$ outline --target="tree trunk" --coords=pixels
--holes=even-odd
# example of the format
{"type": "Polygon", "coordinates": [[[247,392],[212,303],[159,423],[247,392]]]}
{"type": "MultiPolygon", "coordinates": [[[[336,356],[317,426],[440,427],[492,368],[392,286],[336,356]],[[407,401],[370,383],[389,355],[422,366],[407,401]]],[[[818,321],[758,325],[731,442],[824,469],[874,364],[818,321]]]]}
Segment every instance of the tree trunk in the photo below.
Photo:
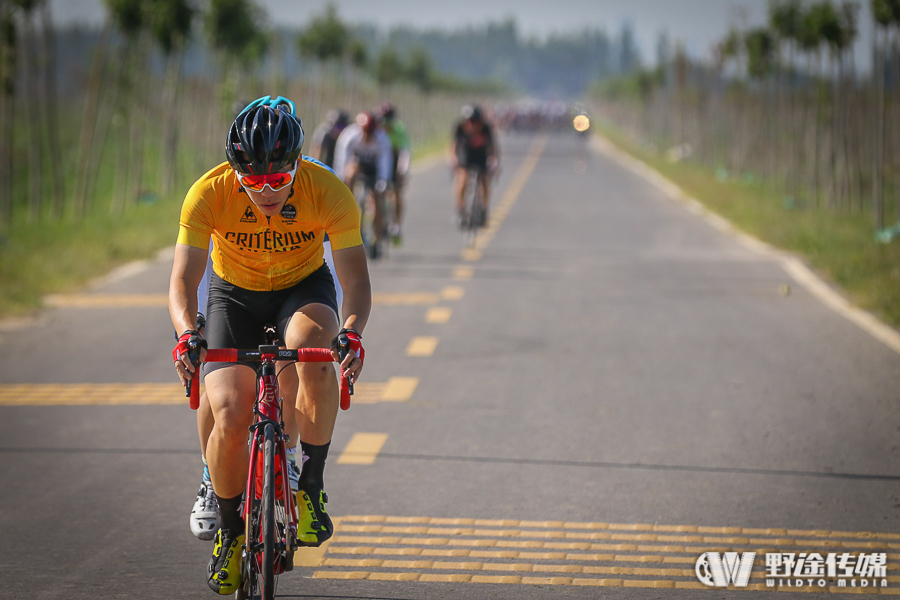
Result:
{"type": "Polygon", "coordinates": [[[23,86],[27,95],[25,99],[26,117],[25,129],[27,138],[25,143],[28,163],[28,202],[27,219],[30,224],[40,220],[42,187],[41,177],[42,165],[42,151],[41,110],[44,103],[38,82],[38,68],[37,43],[32,14],[29,12],[22,15],[22,48],[23,86]]]}
{"type": "Polygon", "coordinates": [[[172,52],[167,56],[167,65],[163,89],[162,114],[162,132],[160,150],[160,189],[162,194],[167,194],[171,192],[173,186],[177,161],[177,103],[184,47],[184,41],[180,39],[175,42],[172,52]]]}
{"type": "Polygon", "coordinates": [[[15,99],[16,58],[15,31],[12,8],[9,2],[1,2],[0,7],[0,231],[8,230],[12,217],[12,172],[13,122],[15,99]],[[6,32],[10,33],[11,37],[7,39],[6,32]]]}
{"type": "Polygon", "coordinates": [[[44,2],[41,7],[42,41],[44,49],[45,63],[44,75],[45,81],[46,100],[44,104],[45,114],[45,122],[47,126],[47,141],[53,181],[53,191],[52,216],[55,220],[62,216],[66,194],[64,162],[59,135],[59,122],[57,100],[56,69],[56,44],[55,31],[53,26],[50,2],[44,2]]]}
{"type": "Polygon", "coordinates": [[[76,220],[85,217],[87,203],[87,197],[92,186],[91,177],[92,156],[100,154],[95,140],[98,127],[98,117],[111,33],[111,25],[107,22],[103,28],[94,51],[89,78],[87,84],[86,96],[78,148],[78,163],[73,204],[73,216],[76,220]]]}

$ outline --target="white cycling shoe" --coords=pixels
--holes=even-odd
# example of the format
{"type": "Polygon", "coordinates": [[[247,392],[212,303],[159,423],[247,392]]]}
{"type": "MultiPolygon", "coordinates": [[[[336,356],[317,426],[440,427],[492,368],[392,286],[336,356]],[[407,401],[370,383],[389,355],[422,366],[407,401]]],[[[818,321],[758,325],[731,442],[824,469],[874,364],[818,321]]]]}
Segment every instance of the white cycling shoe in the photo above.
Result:
{"type": "Polygon", "coordinates": [[[299,485],[300,471],[295,461],[288,460],[288,477],[290,486],[293,493],[296,494],[299,489],[299,485]]]}
{"type": "Polygon", "coordinates": [[[211,485],[207,482],[203,482],[198,491],[197,497],[190,515],[190,528],[195,537],[201,540],[208,541],[213,539],[221,524],[218,504],[211,485]]]}

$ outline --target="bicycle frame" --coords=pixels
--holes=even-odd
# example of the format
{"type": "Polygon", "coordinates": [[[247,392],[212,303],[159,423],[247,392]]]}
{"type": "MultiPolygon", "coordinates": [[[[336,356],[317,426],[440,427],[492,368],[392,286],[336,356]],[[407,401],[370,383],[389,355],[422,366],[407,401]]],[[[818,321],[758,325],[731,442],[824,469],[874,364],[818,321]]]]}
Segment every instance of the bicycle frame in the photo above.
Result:
{"type": "MultiPolygon", "coordinates": [[[[298,515],[288,477],[288,468],[276,366],[277,361],[300,362],[330,362],[334,360],[330,350],[322,348],[282,349],[275,345],[261,345],[258,350],[216,349],[209,350],[205,358],[205,362],[236,362],[259,361],[257,398],[254,404],[254,421],[249,439],[250,460],[242,513],[245,525],[244,565],[245,585],[237,592],[240,598],[249,590],[252,596],[257,591],[263,600],[274,598],[275,583],[278,575],[293,568],[293,553],[299,546],[297,537],[298,515]],[[260,583],[260,590],[255,589],[255,583],[260,583]]],[[[345,410],[349,408],[352,389],[345,377],[340,377],[340,407],[345,410]]],[[[199,404],[199,385],[191,385],[188,390],[193,408],[199,404]]]]}

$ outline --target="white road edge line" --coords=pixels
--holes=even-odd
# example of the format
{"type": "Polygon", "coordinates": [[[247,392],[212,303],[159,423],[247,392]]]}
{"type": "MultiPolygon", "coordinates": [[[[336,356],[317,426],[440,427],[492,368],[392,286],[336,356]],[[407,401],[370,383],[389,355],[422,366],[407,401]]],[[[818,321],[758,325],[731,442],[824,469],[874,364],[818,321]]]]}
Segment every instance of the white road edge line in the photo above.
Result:
{"type": "Polygon", "coordinates": [[[900,355],[900,333],[867,311],[851,305],[848,301],[811,270],[800,258],[774,247],[738,229],[723,217],[711,211],[696,199],[687,195],[679,186],[648,165],[614,146],[609,140],[596,134],[591,140],[592,147],[650,182],[672,199],[684,204],[687,209],[721,232],[731,236],[749,250],[778,262],[782,268],[793,280],[827,307],[856,325],[900,355]]]}

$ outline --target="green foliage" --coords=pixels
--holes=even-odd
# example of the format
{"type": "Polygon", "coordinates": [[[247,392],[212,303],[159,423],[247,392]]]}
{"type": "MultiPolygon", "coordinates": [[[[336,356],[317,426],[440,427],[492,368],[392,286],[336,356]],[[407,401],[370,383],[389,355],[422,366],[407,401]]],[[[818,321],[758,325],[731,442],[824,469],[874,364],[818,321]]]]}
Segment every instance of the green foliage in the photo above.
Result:
{"type": "Polygon", "coordinates": [[[647,102],[651,96],[654,89],[662,85],[664,81],[664,74],[662,68],[652,70],[642,69],[628,75],[611,77],[595,85],[592,89],[592,95],[609,100],[624,100],[637,101],[643,103],[647,102]]]}
{"type": "Polygon", "coordinates": [[[876,21],[881,25],[886,27],[892,25],[900,25],[900,0],[871,0],[871,6],[873,15],[876,21]]]}
{"type": "Polygon", "coordinates": [[[422,47],[416,47],[410,52],[409,61],[409,65],[407,69],[407,76],[410,82],[417,86],[421,90],[426,93],[432,91],[435,82],[434,77],[434,69],[431,58],[427,50],[422,47]]]}
{"type": "Polygon", "coordinates": [[[375,65],[375,77],[379,84],[388,85],[398,82],[404,77],[404,66],[396,50],[392,47],[386,46],[380,52],[375,65]]]}
{"type": "Polygon", "coordinates": [[[357,69],[364,70],[368,65],[368,50],[365,42],[359,39],[354,39],[349,42],[347,52],[351,62],[357,69]]]}
{"type": "Polygon", "coordinates": [[[297,40],[298,49],[301,55],[315,58],[321,61],[327,61],[333,59],[341,59],[347,50],[350,39],[349,31],[347,27],[338,16],[336,6],[330,2],[326,7],[325,14],[314,17],[307,28],[300,34],[297,40]]]}
{"type": "Polygon", "coordinates": [[[189,0],[147,0],[143,3],[148,13],[150,30],[165,53],[170,54],[177,39],[186,40],[190,35],[192,28],[192,24],[196,11],[192,4],[189,0]]]}
{"type": "Polygon", "coordinates": [[[797,39],[800,31],[803,14],[802,0],[769,0],[769,24],[772,31],[779,37],[784,40],[793,41],[797,39]]]}
{"type": "Polygon", "coordinates": [[[748,32],[744,36],[744,44],[747,55],[747,66],[748,74],[753,78],[760,79],[764,77],[773,69],[774,65],[776,46],[775,38],[769,30],[764,28],[759,28],[748,32]]]}
{"type": "Polygon", "coordinates": [[[129,38],[136,36],[147,24],[147,19],[148,11],[146,11],[143,0],[105,0],[107,8],[114,23],[129,38]]]}
{"type": "Polygon", "coordinates": [[[210,0],[206,21],[206,27],[213,47],[226,55],[229,59],[238,61],[248,65],[260,61],[268,47],[268,36],[263,28],[262,10],[250,0],[210,0]]]}

